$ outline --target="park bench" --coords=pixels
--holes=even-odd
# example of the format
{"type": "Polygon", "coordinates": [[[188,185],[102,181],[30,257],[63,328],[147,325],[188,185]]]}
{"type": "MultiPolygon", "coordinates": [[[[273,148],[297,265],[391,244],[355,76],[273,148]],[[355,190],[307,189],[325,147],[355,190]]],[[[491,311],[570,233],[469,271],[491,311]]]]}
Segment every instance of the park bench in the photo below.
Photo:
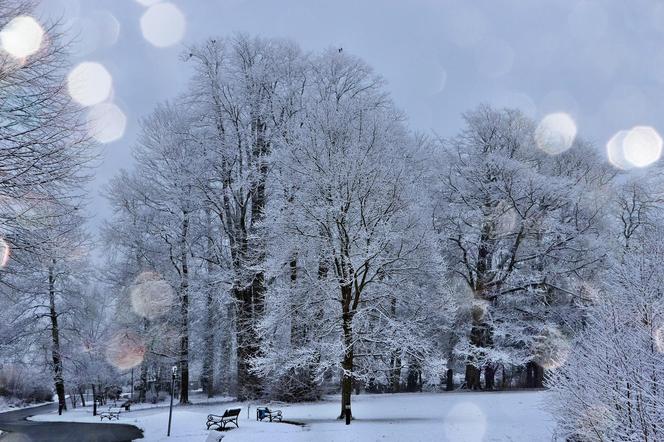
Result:
{"type": "Polygon", "coordinates": [[[107,418],[109,421],[114,419],[119,420],[120,412],[121,414],[121,409],[119,408],[115,408],[109,407],[109,409],[105,411],[101,411],[99,414],[101,420],[103,421],[104,418],[107,418]]]}
{"type": "Polygon", "coordinates": [[[256,411],[256,417],[257,421],[262,421],[267,418],[268,418],[271,423],[274,420],[282,421],[282,410],[271,410],[267,407],[258,407],[256,411]]]}
{"type": "Polygon", "coordinates": [[[120,407],[125,409],[126,412],[130,411],[130,409],[132,402],[131,400],[127,400],[121,404],[120,407]]]}
{"type": "Polygon", "coordinates": [[[223,430],[228,423],[232,423],[239,427],[238,423],[238,419],[242,408],[232,408],[230,409],[226,409],[223,415],[219,415],[209,414],[207,417],[207,424],[206,422],[207,429],[223,430]]]}

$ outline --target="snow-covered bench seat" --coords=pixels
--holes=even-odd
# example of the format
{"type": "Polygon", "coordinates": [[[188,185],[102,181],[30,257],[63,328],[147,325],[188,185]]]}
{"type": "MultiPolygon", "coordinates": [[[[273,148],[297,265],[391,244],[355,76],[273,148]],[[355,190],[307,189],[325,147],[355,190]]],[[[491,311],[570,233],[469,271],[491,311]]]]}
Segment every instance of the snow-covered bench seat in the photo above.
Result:
{"type": "Polygon", "coordinates": [[[119,420],[119,416],[121,412],[121,408],[109,408],[109,409],[105,411],[101,411],[99,414],[101,420],[103,421],[104,418],[107,418],[109,421],[114,419],[119,420]]]}
{"type": "Polygon", "coordinates": [[[206,423],[207,429],[223,430],[228,423],[232,423],[239,427],[238,423],[238,419],[242,408],[232,408],[230,409],[226,409],[223,415],[219,415],[209,414],[207,417],[207,421],[206,423]]]}
{"type": "Polygon", "coordinates": [[[271,410],[267,407],[258,407],[256,412],[258,417],[256,417],[257,421],[261,421],[267,417],[271,423],[274,420],[282,421],[282,410],[271,410]]]}

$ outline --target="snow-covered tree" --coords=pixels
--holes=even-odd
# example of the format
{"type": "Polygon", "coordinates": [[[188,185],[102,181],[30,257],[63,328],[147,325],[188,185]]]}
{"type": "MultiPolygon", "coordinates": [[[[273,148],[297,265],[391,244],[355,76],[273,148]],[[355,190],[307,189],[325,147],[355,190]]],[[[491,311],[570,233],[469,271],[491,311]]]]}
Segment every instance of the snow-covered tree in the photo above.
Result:
{"type": "MultiPolygon", "coordinates": [[[[30,360],[42,362],[50,368],[60,403],[64,408],[64,377],[67,354],[64,348],[73,336],[68,326],[75,299],[84,283],[85,271],[81,263],[89,250],[83,225],[82,186],[86,181],[87,167],[93,154],[81,108],[73,104],[67,92],[65,78],[69,64],[66,44],[57,25],[49,25],[45,27],[44,43],[35,53],[19,59],[4,50],[0,54],[0,237],[2,248],[0,276],[2,314],[7,333],[3,334],[1,351],[20,363],[28,364],[30,360]],[[48,352],[48,361],[39,356],[48,352]],[[23,348],[19,356],[13,350],[23,348]]],[[[33,13],[34,5],[31,1],[0,1],[0,29],[13,19],[33,13]]]]}
{"type": "Polygon", "coordinates": [[[590,310],[585,328],[572,343],[566,363],[547,380],[554,393],[554,409],[560,437],[580,441],[631,440],[647,441],[660,439],[664,398],[661,380],[664,375],[664,319],[661,263],[664,258],[664,246],[661,227],[641,229],[631,236],[631,244],[622,257],[610,268],[602,285],[596,288],[598,295],[594,301],[596,305],[590,310]]]}
{"type": "Polygon", "coordinates": [[[483,105],[465,116],[466,125],[459,135],[441,143],[441,172],[438,182],[438,198],[434,213],[434,225],[439,233],[453,277],[462,279],[471,291],[473,305],[465,313],[468,323],[472,324],[468,338],[459,342],[455,352],[466,361],[466,387],[474,389],[480,388],[480,372],[484,369],[485,389],[494,388],[496,369],[500,366],[520,366],[528,363],[529,385],[542,384],[542,368],[550,363],[538,353],[542,343],[573,332],[581,312],[574,307],[583,281],[590,276],[603,255],[600,239],[602,211],[607,199],[602,196],[611,175],[590,147],[579,141],[568,151],[557,156],[548,156],[536,148],[533,123],[517,110],[496,110],[483,105]]]}
{"type": "Polygon", "coordinates": [[[354,381],[368,381],[376,374],[377,361],[384,359],[383,369],[400,365],[397,359],[423,360],[428,350],[421,323],[427,320],[426,302],[433,287],[430,272],[437,262],[431,262],[431,242],[419,209],[423,206],[418,187],[416,144],[405,128],[402,117],[384,91],[382,80],[360,59],[333,51],[328,51],[311,61],[305,93],[305,109],[296,116],[298,124],[282,148],[274,152],[278,166],[267,226],[271,228],[269,266],[274,281],[268,292],[267,315],[262,324],[263,356],[256,359],[257,371],[266,376],[289,377],[307,384],[313,375],[318,383],[326,376],[340,374],[342,395],[341,416],[349,412],[354,381]]]}
{"type": "Polygon", "coordinates": [[[261,391],[261,381],[250,371],[250,362],[259,352],[256,326],[263,313],[266,283],[264,271],[265,251],[265,233],[261,228],[269,191],[266,186],[270,165],[269,158],[275,144],[286,135],[289,123],[299,107],[298,101],[304,82],[302,71],[302,56],[296,46],[288,42],[240,36],[230,39],[211,39],[188,50],[184,58],[194,64],[195,73],[191,88],[191,101],[197,115],[208,159],[207,170],[201,187],[205,195],[206,207],[222,226],[223,237],[217,243],[229,245],[232,276],[231,296],[235,300],[236,354],[239,398],[253,397],[261,391]]]}

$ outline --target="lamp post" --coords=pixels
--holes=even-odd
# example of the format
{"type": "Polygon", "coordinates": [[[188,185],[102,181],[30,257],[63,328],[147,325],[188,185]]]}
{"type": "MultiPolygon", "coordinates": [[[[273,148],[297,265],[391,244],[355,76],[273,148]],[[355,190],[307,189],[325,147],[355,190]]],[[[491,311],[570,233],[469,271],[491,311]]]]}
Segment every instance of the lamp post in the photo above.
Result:
{"type": "Polygon", "coordinates": [[[167,437],[170,437],[171,426],[172,414],[173,403],[174,389],[174,385],[177,372],[177,366],[174,365],[172,368],[171,394],[170,401],[169,415],[168,426],[167,437]]]}

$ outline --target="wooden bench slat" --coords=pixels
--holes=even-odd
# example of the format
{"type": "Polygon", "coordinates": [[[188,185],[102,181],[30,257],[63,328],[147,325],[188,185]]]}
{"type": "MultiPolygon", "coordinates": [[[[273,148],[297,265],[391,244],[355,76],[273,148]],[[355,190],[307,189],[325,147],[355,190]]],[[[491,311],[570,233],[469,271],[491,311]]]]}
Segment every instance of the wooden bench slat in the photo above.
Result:
{"type": "Polygon", "coordinates": [[[238,422],[238,418],[241,412],[241,408],[234,408],[232,409],[226,409],[223,415],[219,415],[209,414],[207,417],[207,421],[206,423],[207,429],[223,430],[228,423],[232,423],[239,427],[238,422]]]}

